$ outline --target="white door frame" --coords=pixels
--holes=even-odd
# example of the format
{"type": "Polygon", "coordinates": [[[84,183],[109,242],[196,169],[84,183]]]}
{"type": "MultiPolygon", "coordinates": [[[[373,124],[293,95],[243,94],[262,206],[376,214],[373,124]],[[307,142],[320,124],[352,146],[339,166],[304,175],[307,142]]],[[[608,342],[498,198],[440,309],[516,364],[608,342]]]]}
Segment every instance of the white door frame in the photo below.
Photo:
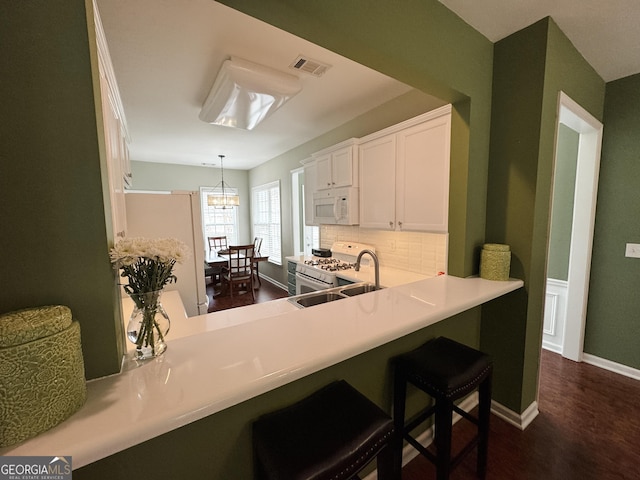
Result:
{"type": "Polygon", "coordinates": [[[300,229],[303,228],[300,223],[300,212],[303,208],[303,205],[301,205],[299,196],[300,182],[299,175],[304,172],[303,166],[290,171],[292,179],[292,200],[291,198],[292,212],[293,250],[295,255],[297,255],[304,250],[304,246],[300,243],[300,229]]]}
{"type": "Polygon", "coordinates": [[[562,356],[575,361],[582,361],[591,261],[602,138],[603,125],[561,90],[558,99],[558,130],[560,122],[579,133],[579,140],[574,203],[573,222],[570,246],[567,299],[567,314],[564,330],[562,356]]]}

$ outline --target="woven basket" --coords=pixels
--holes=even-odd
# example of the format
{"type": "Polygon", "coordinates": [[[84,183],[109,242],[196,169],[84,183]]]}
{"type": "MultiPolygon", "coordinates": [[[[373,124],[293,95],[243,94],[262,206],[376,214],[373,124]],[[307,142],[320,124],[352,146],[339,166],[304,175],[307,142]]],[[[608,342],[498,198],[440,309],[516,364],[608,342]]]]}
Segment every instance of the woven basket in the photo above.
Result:
{"type": "Polygon", "coordinates": [[[73,321],[68,306],[48,306],[21,310],[0,315],[0,447],[12,445],[32,437],[57,425],[78,410],[86,401],[86,385],[80,339],[80,325],[73,321]]]}

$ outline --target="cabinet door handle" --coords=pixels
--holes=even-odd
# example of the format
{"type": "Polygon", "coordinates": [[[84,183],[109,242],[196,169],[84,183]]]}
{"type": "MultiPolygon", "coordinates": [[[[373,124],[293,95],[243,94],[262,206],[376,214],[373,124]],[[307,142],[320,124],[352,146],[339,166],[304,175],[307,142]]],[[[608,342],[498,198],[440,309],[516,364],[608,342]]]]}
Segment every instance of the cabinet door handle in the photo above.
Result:
{"type": "Polygon", "coordinates": [[[389,221],[389,227],[392,228],[393,228],[394,224],[394,223],[393,221],[389,221]]]}
{"type": "Polygon", "coordinates": [[[398,223],[398,226],[401,230],[402,228],[402,223],[400,220],[398,223]]]}

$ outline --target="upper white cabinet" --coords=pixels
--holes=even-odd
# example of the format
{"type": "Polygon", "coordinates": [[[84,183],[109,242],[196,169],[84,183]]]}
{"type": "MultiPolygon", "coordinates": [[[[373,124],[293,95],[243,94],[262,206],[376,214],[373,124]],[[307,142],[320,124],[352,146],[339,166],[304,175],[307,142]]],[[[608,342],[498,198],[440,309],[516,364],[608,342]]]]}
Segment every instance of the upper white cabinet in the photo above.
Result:
{"type": "Polygon", "coordinates": [[[126,229],[125,188],[131,186],[131,176],[128,146],[128,137],[126,121],[108,49],[97,6],[94,1],[93,5],[100,80],[100,97],[105,143],[105,151],[108,173],[109,192],[111,207],[111,213],[114,235],[118,237],[126,236],[126,229]]]}
{"type": "Polygon", "coordinates": [[[362,227],[391,230],[395,229],[396,216],[395,212],[396,208],[396,147],[397,141],[394,133],[362,143],[359,148],[361,185],[360,192],[360,223],[362,227]]]}
{"type": "Polygon", "coordinates": [[[451,106],[447,105],[363,138],[359,148],[360,176],[360,227],[394,230],[427,231],[445,233],[448,229],[451,106]]]}
{"type": "Polygon", "coordinates": [[[316,190],[320,190],[358,185],[358,152],[356,139],[351,139],[316,153],[312,155],[316,162],[316,190]]]}

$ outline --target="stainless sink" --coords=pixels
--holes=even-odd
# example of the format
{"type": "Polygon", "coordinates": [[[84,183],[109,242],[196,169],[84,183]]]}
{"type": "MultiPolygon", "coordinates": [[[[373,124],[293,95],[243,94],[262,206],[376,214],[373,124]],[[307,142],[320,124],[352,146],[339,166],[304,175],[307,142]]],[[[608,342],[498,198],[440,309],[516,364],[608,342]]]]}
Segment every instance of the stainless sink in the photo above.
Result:
{"type": "Polygon", "coordinates": [[[372,292],[378,290],[374,284],[366,283],[359,283],[352,285],[332,288],[327,290],[308,293],[297,296],[290,297],[289,301],[299,308],[304,308],[323,304],[329,302],[355,296],[366,293],[372,292]]]}
{"type": "Polygon", "coordinates": [[[308,307],[346,298],[345,296],[340,294],[336,292],[321,292],[316,294],[311,294],[303,296],[295,300],[295,302],[302,307],[308,307]]]}
{"type": "Polygon", "coordinates": [[[339,292],[344,295],[350,296],[354,296],[379,290],[374,284],[364,283],[366,284],[355,284],[354,286],[350,286],[342,288],[339,292]]]}

